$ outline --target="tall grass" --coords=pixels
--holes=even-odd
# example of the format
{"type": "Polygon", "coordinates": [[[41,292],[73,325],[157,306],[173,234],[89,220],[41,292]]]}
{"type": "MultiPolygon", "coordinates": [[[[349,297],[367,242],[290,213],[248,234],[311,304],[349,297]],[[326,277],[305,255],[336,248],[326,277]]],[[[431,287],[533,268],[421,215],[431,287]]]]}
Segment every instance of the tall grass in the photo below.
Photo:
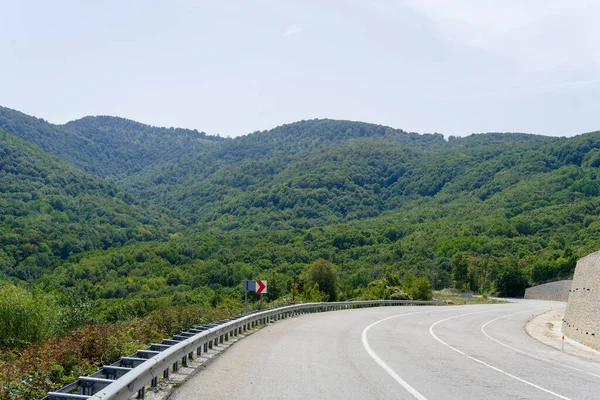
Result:
{"type": "Polygon", "coordinates": [[[38,291],[31,291],[9,284],[0,284],[0,347],[11,347],[22,346],[28,343],[39,341],[54,331],[55,326],[57,311],[49,299],[42,293],[38,291]]]}

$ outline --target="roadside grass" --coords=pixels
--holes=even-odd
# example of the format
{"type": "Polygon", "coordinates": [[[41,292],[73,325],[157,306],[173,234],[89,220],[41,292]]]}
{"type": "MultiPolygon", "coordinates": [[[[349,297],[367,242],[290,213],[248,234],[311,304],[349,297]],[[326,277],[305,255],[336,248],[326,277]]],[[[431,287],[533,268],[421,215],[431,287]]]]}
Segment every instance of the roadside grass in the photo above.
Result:
{"type": "Polygon", "coordinates": [[[474,295],[470,298],[461,297],[459,293],[449,293],[446,291],[433,291],[433,300],[448,302],[449,305],[459,305],[482,304],[504,304],[509,302],[501,299],[495,298],[491,298],[486,296],[478,295],[474,295]]]}

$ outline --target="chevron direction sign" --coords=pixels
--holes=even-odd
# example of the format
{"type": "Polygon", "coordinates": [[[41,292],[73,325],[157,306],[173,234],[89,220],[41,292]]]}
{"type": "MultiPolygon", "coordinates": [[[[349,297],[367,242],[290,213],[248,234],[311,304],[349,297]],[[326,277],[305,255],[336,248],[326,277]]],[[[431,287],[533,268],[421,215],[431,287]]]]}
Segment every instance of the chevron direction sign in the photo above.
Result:
{"type": "Polygon", "coordinates": [[[258,294],[262,294],[267,293],[267,280],[246,280],[244,281],[243,282],[243,289],[245,292],[249,291],[253,291],[257,293],[258,294]]]}
{"type": "Polygon", "coordinates": [[[256,280],[256,288],[255,290],[257,294],[260,294],[267,293],[267,280],[256,280]]]}

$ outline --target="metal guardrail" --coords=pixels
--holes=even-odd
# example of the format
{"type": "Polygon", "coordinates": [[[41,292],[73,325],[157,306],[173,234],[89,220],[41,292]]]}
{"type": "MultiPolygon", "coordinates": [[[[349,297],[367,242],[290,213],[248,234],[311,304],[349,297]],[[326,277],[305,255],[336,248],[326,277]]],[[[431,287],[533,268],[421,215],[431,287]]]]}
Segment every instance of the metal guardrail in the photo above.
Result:
{"type": "Polygon", "coordinates": [[[51,392],[42,400],[126,400],[137,394],[137,399],[144,399],[146,386],[157,387],[159,377],[168,378],[171,371],[177,371],[180,365],[187,366],[188,360],[205,352],[234,336],[260,325],[303,314],[310,313],[370,307],[385,306],[429,305],[447,305],[443,302],[399,300],[377,300],[375,301],[363,301],[320,303],[310,303],[287,306],[245,315],[196,327],[175,335],[170,339],[165,339],[160,343],[151,344],[147,349],[141,350],[128,357],[124,357],[111,365],[104,366],[92,375],[79,377],[78,381],[64,387],[56,392],[51,392]]]}

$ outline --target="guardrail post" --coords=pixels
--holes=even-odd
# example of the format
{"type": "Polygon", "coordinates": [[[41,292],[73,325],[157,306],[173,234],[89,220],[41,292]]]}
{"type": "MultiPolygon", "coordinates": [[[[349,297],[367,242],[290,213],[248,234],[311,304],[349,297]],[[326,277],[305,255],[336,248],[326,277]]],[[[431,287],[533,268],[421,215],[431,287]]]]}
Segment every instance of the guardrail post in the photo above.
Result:
{"type": "Polygon", "coordinates": [[[163,373],[163,379],[168,379],[169,377],[169,368],[168,368],[164,370],[163,373]]]}
{"type": "Polygon", "coordinates": [[[177,372],[179,367],[179,363],[177,360],[173,365],[173,372],[177,372]]]}
{"type": "Polygon", "coordinates": [[[157,387],[158,377],[154,377],[151,382],[151,387],[157,387]]]}
{"type": "Polygon", "coordinates": [[[199,346],[196,350],[196,354],[199,358],[201,355],[201,350],[202,346],[199,346]]]}
{"type": "Polygon", "coordinates": [[[188,358],[187,354],[183,356],[182,359],[182,365],[183,367],[187,367],[187,356],[188,358]]]}
{"type": "Polygon", "coordinates": [[[138,392],[137,399],[144,399],[145,397],[145,387],[142,387],[138,392]]]}
{"type": "Polygon", "coordinates": [[[207,341],[204,345],[204,351],[205,353],[208,352],[208,343],[207,341]]]}

